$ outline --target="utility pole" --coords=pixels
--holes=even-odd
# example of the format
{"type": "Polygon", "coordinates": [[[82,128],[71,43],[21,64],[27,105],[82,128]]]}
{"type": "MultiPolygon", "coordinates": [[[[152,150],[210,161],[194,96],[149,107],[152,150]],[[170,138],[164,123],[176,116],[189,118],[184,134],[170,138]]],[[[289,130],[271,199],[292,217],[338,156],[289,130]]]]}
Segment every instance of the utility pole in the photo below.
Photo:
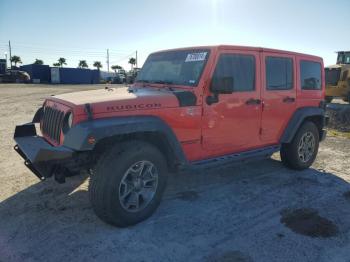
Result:
{"type": "Polygon", "coordinates": [[[136,49],[136,54],[135,63],[137,69],[138,67],[138,54],[136,49]]]}
{"type": "Polygon", "coordinates": [[[10,69],[12,69],[12,61],[11,48],[11,44],[9,39],[9,47],[10,61],[10,69]]]}
{"type": "Polygon", "coordinates": [[[108,74],[109,72],[109,49],[107,49],[107,64],[108,74]]]}

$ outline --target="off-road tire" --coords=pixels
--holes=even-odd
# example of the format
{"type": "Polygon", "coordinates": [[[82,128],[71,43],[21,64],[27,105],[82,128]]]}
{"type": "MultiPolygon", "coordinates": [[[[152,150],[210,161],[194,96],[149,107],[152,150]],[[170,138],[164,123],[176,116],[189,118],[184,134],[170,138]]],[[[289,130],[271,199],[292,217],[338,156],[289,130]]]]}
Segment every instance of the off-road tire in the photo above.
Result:
{"type": "Polygon", "coordinates": [[[120,227],[124,227],[136,224],[146,219],[152,215],[159,205],[166,185],[167,177],[167,167],[165,158],[155,146],[145,142],[136,140],[127,142],[119,143],[113,146],[102,154],[92,171],[89,186],[89,196],[93,209],[98,217],[105,222],[112,225],[120,227]],[[153,163],[158,173],[158,183],[152,200],[141,210],[137,212],[129,212],[123,208],[120,198],[120,184],[126,172],[132,165],[139,161],[148,161],[153,163]]]}
{"type": "Polygon", "coordinates": [[[290,143],[286,144],[282,144],[280,152],[281,159],[283,164],[289,168],[297,170],[302,170],[310,167],[314,161],[317,155],[319,144],[319,131],[316,125],[312,122],[306,120],[301,126],[290,143]],[[314,149],[310,159],[304,162],[299,156],[298,149],[301,140],[304,134],[307,134],[308,132],[312,134],[314,138],[314,149]]]}
{"type": "Polygon", "coordinates": [[[333,97],[327,96],[326,95],[325,99],[327,103],[331,103],[333,99],[333,97]]]}

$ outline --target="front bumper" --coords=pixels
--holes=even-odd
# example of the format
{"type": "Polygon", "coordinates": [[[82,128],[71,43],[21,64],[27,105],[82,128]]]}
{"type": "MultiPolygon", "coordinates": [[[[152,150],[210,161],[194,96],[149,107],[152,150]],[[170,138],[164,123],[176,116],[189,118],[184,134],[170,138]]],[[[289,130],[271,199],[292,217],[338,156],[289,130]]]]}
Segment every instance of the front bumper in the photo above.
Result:
{"type": "Polygon", "coordinates": [[[63,146],[59,146],[55,147],[51,145],[47,142],[41,137],[37,135],[34,123],[29,123],[24,125],[16,126],[14,137],[16,144],[14,148],[24,160],[25,165],[41,180],[43,180],[48,177],[52,175],[56,166],[63,161],[72,158],[74,151],[68,148],[63,146]]]}

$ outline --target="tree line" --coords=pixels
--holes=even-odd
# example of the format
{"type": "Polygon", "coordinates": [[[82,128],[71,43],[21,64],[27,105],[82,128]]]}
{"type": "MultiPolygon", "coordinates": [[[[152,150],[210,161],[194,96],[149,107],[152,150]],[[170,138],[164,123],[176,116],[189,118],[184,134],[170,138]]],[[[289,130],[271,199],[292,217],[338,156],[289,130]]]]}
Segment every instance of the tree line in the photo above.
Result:
{"type": "MultiPolygon", "coordinates": [[[[67,65],[66,59],[62,57],[61,57],[56,61],[58,62],[53,63],[53,66],[60,67],[64,67],[62,66],[67,65]]],[[[16,55],[13,55],[10,60],[11,62],[15,64],[15,67],[17,67],[17,64],[22,64],[22,62],[20,57],[16,55]]],[[[78,68],[87,68],[89,67],[86,61],[87,60],[80,60],[78,64],[78,68]]],[[[103,67],[101,62],[99,61],[94,61],[93,66],[99,70],[103,67]]],[[[136,64],[136,59],[132,57],[131,57],[128,62],[131,66],[132,69],[136,64]]],[[[32,63],[38,65],[43,65],[44,63],[44,61],[40,59],[34,59],[36,60],[32,63]]],[[[121,66],[117,65],[112,65],[111,68],[112,69],[116,72],[118,70],[123,69],[121,66]]]]}

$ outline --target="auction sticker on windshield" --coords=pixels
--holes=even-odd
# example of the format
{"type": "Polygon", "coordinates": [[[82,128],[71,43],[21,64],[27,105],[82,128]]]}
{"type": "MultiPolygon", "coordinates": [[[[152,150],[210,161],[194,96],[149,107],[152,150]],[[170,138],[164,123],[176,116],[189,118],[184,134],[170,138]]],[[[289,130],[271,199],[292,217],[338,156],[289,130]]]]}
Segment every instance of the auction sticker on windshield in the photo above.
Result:
{"type": "Polygon", "coordinates": [[[205,60],[207,53],[208,52],[201,52],[197,53],[191,53],[187,55],[185,62],[203,61],[205,60]]]}

